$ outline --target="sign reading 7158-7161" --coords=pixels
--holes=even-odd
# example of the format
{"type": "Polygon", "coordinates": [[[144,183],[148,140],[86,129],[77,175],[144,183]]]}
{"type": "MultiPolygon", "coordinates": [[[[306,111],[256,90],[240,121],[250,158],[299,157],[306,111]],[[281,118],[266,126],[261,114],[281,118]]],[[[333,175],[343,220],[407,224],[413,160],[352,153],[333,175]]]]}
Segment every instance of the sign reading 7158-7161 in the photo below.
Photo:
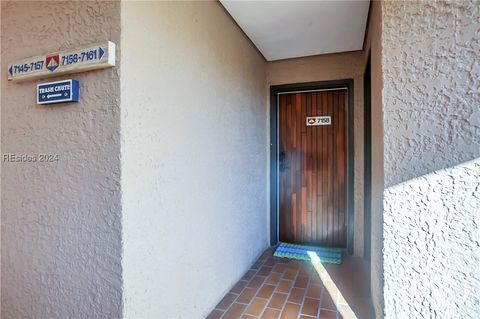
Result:
{"type": "Polygon", "coordinates": [[[73,73],[115,66],[115,43],[108,41],[103,43],[95,44],[82,48],[72,50],[57,52],[40,56],[24,59],[17,62],[13,63],[8,66],[8,80],[23,80],[47,77],[57,75],[73,73]]]}

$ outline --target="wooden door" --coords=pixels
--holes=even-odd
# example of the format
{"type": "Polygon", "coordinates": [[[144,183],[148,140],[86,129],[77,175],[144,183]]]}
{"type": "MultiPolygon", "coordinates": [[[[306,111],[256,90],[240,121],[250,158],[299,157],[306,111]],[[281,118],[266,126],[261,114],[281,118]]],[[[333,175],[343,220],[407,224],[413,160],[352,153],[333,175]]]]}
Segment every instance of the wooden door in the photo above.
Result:
{"type": "Polygon", "coordinates": [[[336,90],[279,94],[279,237],[282,242],[309,244],[336,247],[346,247],[347,242],[346,193],[346,182],[347,144],[346,138],[347,100],[347,90],[341,89],[336,90]],[[330,125],[327,120],[315,120],[313,124],[322,124],[318,125],[307,126],[307,117],[316,117],[319,116],[330,116],[330,125]]]}

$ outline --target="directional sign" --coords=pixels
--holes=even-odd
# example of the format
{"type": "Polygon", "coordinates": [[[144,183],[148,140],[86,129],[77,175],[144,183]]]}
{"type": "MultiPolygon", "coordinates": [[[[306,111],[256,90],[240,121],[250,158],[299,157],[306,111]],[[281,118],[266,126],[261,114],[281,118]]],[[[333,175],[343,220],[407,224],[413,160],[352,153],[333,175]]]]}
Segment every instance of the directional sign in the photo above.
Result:
{"type": "Polygon", "coordinates": [[[69,79],[71,80],[65,80],[53,82],[38,84],[37,87],[37,104],[49,104],[65,102],[77,102],[79,99],[79,82],[76,80],[69,79]]]}
{"type": "Polygon", "coordinates": [[[25,59],[14,63],[8,66],[8,80],[20,80],[33,79],[85,71],[115,66],[115,43],[108,41],[103,43],[93,45],[73,50],[63,51],[25,59]]]}
{"type": "Polygon", "coordinates": [[[309,126],[327,125],[331,125],[331,116],[316,116],[312,117],[307,117],[306,120],[306,125],[309,126]]]}

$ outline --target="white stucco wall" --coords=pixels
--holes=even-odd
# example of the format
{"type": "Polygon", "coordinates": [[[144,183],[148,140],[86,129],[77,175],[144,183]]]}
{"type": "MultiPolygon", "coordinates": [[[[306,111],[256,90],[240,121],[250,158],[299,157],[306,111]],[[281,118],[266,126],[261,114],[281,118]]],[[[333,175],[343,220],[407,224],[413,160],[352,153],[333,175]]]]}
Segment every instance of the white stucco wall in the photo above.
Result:
{"type": "Polygon", "coordinates": [[[217,2],[122,2],[122,117],[122,169],[124,256],[123,260],[125,310],[125,318],[204,318],[222,297],[244,273],[268,244],[267,181],[267,119],[265,61],[217,2]]]}
{"type": "MultiPolygon", "coordinates": [[[[36,84],[45,80],[14,83],[6,81],[7,64],[23,58],[108,40],[119,43],[120,31],[120,4],[113,2],[2,2],[1,21],[1,138],[2,154],[58,154],[58,163],[1,163],[1,318],[119,318],[122,313],[121,273],[120,146],[119,76],[116,68],[76,74],[70,77],[80,80],[81,100],[77,103],[38,106],[35,99],[36,84]]],[[[71,78],[66,76],[54,79],[71,78]]]]}
{"type": "Polygon", "coordinates": [[[389,1],[382,4],[382,13],[384,139],[385,155],[384,230],[385,312],[386,318],[478,318],[480,311],[480,196],[480,6],[478,1],[441,2],[411,2],[389,1]]]}

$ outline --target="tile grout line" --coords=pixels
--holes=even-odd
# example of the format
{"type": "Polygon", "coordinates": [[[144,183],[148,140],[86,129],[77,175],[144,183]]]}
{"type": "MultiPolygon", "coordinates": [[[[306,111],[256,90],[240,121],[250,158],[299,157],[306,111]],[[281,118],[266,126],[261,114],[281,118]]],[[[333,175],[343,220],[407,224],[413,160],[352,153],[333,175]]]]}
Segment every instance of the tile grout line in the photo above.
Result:
{"type": "MultiPolygon", "coordinates": [[[[221,317],[222,318],[224,318],[225,315],[230,309],[235,302],[236,298],[235,299],[225,310],[223,310],[224,312],[221,317]]],[[[240,293],[237,297],[237,299],[239,295],[240,297],[240,293]]],[[[227,294],[231,292],[229,290],[229,292],[227,294]]],[[[221,310],[220,308],[219,310],[221,310]]]]}
{"type": "MultiPolygon", "coordinates": [[[[278,281],[274,286],[275,287],[273,290],[271,295],[267,300],[267,302],[264,308],[260,314],[259,314],[258,318],[261,318],[269,307],[268,306],[272,299],[280,282],[282,277],[281,277],[285,272],[285,268],[284,271],[280,273],[280,277],[278,281]]],[[[269,279],[267,278],[274,273],[273,270],[278,263],[274,264],[276,265],[271,266],[271,269],[269,275],[265,278],[269,279]]],[[[265,259],[267,260],[274,257],[272,252],[272,255],[265,259]]],[[[279,315],[280,315],[283,309],[281,309],[279,315]]],[[[279,309],[271,308],[269,309],[273,309],[277,310],[279,309]]],[[[286,299],[288,299],[288,295],[289,297],[288,293],[286,299]]],[[[265,282],[265,280],[263,284],[267,284],[265,282]]],[[[262,299],[266,299],[267,298],[260,298],[262,299]]],[[[259,290],[257,293],[258,294],[259,290]]],[[[253,300],[255,297],[254,295],[254,297],[253,300]]]]}
{"type": "MultiPolygon", "coordinates": [[[[322,307],[325,296],[326,293],[330,294],[327,289],[325,283],[324,283],[319,275],[320,280],[321,282],[322,290],[320,296],[320,301],[319,308],[317,314],[317,318],[319,318],[322,310],[333,311],[322,307]]],[[[335,318],[338,318],[338,312],[334,311],[336,312],[336,314],[335,318]]],[[[314,267],[315,271],[317,270],[314,267]]]]}
{"type": "MultiPolygon", "coordinates": [[[[320,298],[320,305],[317,314],[317,319],[320,315],[320,312],[323,310],[329,312],[335,312],[336,314],[336,318],[338,319],[339,317],[339,312],[337,307],[335,304],[335,310],[330,309],[322,307],[323,301],[324,296],[325,298],[325,294],[329,294],[329,293],[324,285],[322,285],[324,288],[322,290],[320,298]]],[[[333,302],[333,297],[332,300],[333,302]]]]}
{"type": "MultiPolygon", "coordinates": [[[[280,278],[279,279],[275,285],[275,288],[272,293],[265,307],[261,313],[258,318],[262,318],[260,317],[263,316],[265,312],[268,307],[268,305],[273,297],[273,295],[274,295],[284,273],[285,273],[285,269],[284,268],[283,272],[279,273],[280,274],[280,278]]],[[[273,265],[270,274],[270,276],[273,272],[273,268],[279,263],[276,263],[274,267],[273,265]]],[[[283,307],[280,311],[279,315],[278,319],[279,318],[283,310],[283,307]]],[[[287,300],[289,295],[287,294],[286,300],[287,300]]],[[[273,257],[273,253],[272,256],[270,257],[273,257]]],[[[273,309],[275,308],[270,308],[273,309]]],[[[277,308],[276,310],[278,310],[277,308]]]]}
{"type": "Polygon", "coordinates": [[[337,310],[336,313],[336,319],[339,319],[340,315],[339,308],[339,299],[340,289],[339,291],[337,287],[338,294],[337,292],[336,299],[336,301],[334,302],[336,310],[337,310]]]}
{"type": "MultiPolygon", "coordinates": [[[[265,280],[269,277],[267,276],[259,275],[257,274],[261,271],[260,270],[265,264],[269,258],[270,257],[266,257],[261,264],[257,270],[257,271],[253,276],[251,279],[252,281],[255,276],[265,277],[264,281],[262,283],[258,288],[253,288],[257,290],[256,291],[255,295],[252,298],[248,304],[243,304],[246,305],[246,306],[244,310],[241,314],[241,315],[245,315],[246,314],[245,312],[250,306],[253,302],[256,297],[256,296],[260,290],[261,286],[265,283],[265,280]]],[[[243,292],[246,288],[250,288],[252,287],[248,287],[248,282],[247,284],[242,291],[243,292]]],[[[266,298],[262,298],[260,299],[264,299],[266,298]]]]}
{"type": "MultiPolygon", "coordinates": [[[[264,280],[260,286],[256,288],[252,288],[252,289],[256,289],[255,295],[252,297],[248,304],[241,304],[246,305],[245,309],[242,311],[241,316],[245,315],[246,310],[248,309],[253,302],[261,287],[265,281],[266,280],[264,280]]],[[[242,291],[243,292],[246,288],[250,288],[252,287],[248,287],[248,283],[252,280],[257,276],[259,276],[258,273],[260,270],[264,265],[268,259],[268,258],[269,257],[265,258],[259,267],[256,272],[253,276],[248,282],[247,284],[242,291]]],[[[264,276],[260,276],[263,277],[265,277],[265,279],[268,278],[264,276]]]]}
{"type": "MultiPolygon", "coordinates": [[[[280,310],[279,316],[278,318],[280,319],[283,313],[287,303],[288,303],[288,297],[289,299],[291,289],[293,288],[294,282],[293,283],[288,292],[286,293],[282,293],[287,295],[285,299],[285,301],[281,309],[280,310]]],[[[278,282],[277,285],[278,286],[283,277],[280,277],[278,282]]],[[[284,272],[285,274],[286,269],[284,269],[284,271],[280,274],[283,276],[284,272]]],[[[286,266],[289,263],[285,263],[286,266]]],[[[287,269],[289,268],[285,266],[287,269]]]]}
{"type": "MultiPolygon", "coordinates": [[[[339,315],[338,307],[335,301],[331,300],[334,302],[335,310],[333,310],[325,308],[322,307],[323,301],[324,297],[325,299],[325,294],[329,294],[331,298],[331,296],[326,287],[324,283],[322,281],[322,287],[323,287],[320,298],[320,303],[319,308],[317,314],[317,318],[319,318],[320,314],[321,311],[324,310],[330,312],[335,312],[336,316],[334,317],[337,319],[339,319],[339,315]]],[[[336,298],[338,301],[338,295],[337,293],[336,298]]]]}
{"type": "MultiPolygon", "coordinates": [[[[336,310],[336,319],[338,319],[340,315],[339,308],[339,299],[340,291],[337,286],[336,290],[337,288],[337,293],[335,297],[334,305],[336,310]]],[[[335,285],[335,284],[331,278],[332,283],[335,285]]],[[[333,298],[332,299],[333,301],[333,298]]]]}
{"type": "MultiPolygon", "coordinates": [[[[308,288],[310,287],[312,279],[311,280],[312,273],[311,275],[311,270],[310,270],[308,278],[308,281],[305,289],[305,293],[302,300],[301,307],[298,314],[297,318],[300,319],[301,314],[302,316],[302,311],[306,297],[308,292],[308,288]]],[[[318,316],[317,317],[318,319],[318,316]]]]}
{"type": "MultiPolygon", "coordinates": [[[[288,300],[293,289],[297,278],[298,277],[300,272],[300,268],[299,267],[297,273],[295,277],[292,281],[292,285],[289,290],[287,294],[287,298],[286,299],[283,307],[281,313],[280,311],[280,315],[282,315],[287,303],[289,303],[289,301],[288,300]]],[[[299,312],[299,314],[297,314],[297,318],[298,318],[302,307],[300,307],[299,312]]],[[[298,260],[293,260],[296,261],[298,260]]],[[[286,271],[285,269],[284,272],[286,271]]],[[[302,306],[301,304],[300,306],[302,306]]]]}
{"type": "MultiPolygon", "coordinates": [[[[221,319],[224,318],[227,313],[235,303],[236,300],[243,292],[247,287],[249,282],[255,277],[260,269],[264,264],[268,258],[266,258],[259,267],[255,273],[250,280],[248,280],[246,285],[245,286],[239,293],[237,297],[231,304],[227,309],[225,309],[223,315],[222,313],[221,319]]],[[[250,302],[245,308],[242,312],[242,316],[248,307],[250,305],[251,301],[250,302]]],[[[252,266],[258,262],[259,260],[257,259],[252,265],[252,266]]],[[[234,286],[240,281],[242,281],[244,274],[241,278],[234,286]]],[[[251,270],[252,270],[251,266],[248,271],[247,269],[247,272],[251,270]]],[[[231,290],[228,291],[227,294],[230,293],[231,290]]],[[[246,305],[243,303],[238,303],[244,305],[246,305]]]]}
{"type": "MultiPolygon", "coordinates": [[[[271,295],[268,299],[264,309],[263,310],[259,315],[258,318],[261,318],[264,314],[265,312],[268,308],[268,306],[272,299],[275,292],[276,287],[277,289],[278,284],[278,282],[275,286],[274,290],[273,290],[271,295]]],[[[271,309],[273,309],[272,307],[271,309]]],[[[273,270],[273,267],[272,268],[273,270]]]]}
{"type": "MultiPolygon", "coordinates": [[[[242,315],[243,315],[247,314],[244,312],[248,309],[255,299],[257,295],[260,291],[261,287],[265,284],[265,280],[269,277],[257,274],[259,273],[262,267],[264,267],[269,257],[267,256],[259,267],[256,273],[255,274],[252,278],[252,279],[256,276],[258,276],[265,277],[265,278],[261,285],[257,288],[255,288],[256,290],[255,294],[250,301],[245,309],[242,313],[242,315]]],[[[247,286],[244,288],[248,288],[247,286]]],[[[260,299],[264,299],[266,298],[262,298],[260,299]]]]}
{"type": "Polygon", "coordinates": [[[322,289],[320,295],[320,302],[319,307],[317,313],[317,318],[321,317],[320,316],[321,311],[322,307],[321,307],[323,303],[323,299],[326,289],[325,285],[324,285],[322,281],[322,289]]]}

